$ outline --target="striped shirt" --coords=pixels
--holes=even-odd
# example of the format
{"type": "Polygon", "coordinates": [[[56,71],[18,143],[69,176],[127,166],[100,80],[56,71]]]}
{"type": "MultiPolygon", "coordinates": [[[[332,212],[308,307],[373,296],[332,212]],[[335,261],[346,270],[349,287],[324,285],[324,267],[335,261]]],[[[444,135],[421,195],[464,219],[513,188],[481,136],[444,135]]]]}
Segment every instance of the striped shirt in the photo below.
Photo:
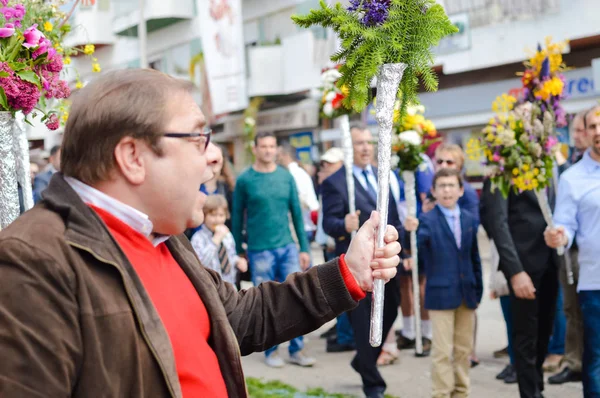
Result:
{"type": "Polygon", "coordinates": [[[212,241],[213,233],[206,226],[202,226],[191,238],[191,243],[199,258],[203,266],[218,272],[223,280],[235,285],[237,273],[237,265],[239,258],[236,253],[236,245],[232,234],[228,233],[224,238],[222,242],[225,247],[231,265],[229,273],[223,274],[221,270],[221,264],[219,258],[219,247],[212,241]]]}

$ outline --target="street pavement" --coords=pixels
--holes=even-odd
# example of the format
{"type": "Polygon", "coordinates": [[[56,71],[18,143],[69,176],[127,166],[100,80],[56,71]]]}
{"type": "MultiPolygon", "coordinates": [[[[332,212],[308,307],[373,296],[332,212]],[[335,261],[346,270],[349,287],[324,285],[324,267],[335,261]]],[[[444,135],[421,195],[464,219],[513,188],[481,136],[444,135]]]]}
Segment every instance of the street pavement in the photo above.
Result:
{"type": "MultiPolygon", "coordinates": [[[[317,359],[318,363],[312,368],[303,368],[290,364],[281,369],[268,368],[264,363],[264,355],[259,352],[243,358],[243,366],[246,377],[256,377],[266,381],[277,380],[293,386],[301,391],[319,387],[330,393],[339,393],[362,397],[361,381],[359,376],[349,365],[354,353],[325,353],[325,340],[319,338],[319,334],[328,329],[334,322],[330,322],[318,330],[305,337],[305,349],[309,354],[317,359]]],[[[482,302],[478,310],[478,327],[476,352],[481,362],[479,366],[472,369],[470,374],[472,387],[471,398],[490,398],[519,397],[517,384],[508,385],[495,379],[495,375],[501,371],[507,363],[508,359],[495,359],[492,355],[493,351],[503,348],[507,345],[506,331],[498,300],[490,300],[488,291],[489,269],[488,241],[480,233],[480,249],[484,266],[484,282],[485,290],[482,302]]],[[[392,365],[380,368],[388,386],[386,393],[394,397],[409,398],[429,397],[431,387],[430,358],[415,358],[413,351],[406,350],[401,352],[400,360],[392,365]]],[[[581,383],[570,383],[560,386],[553,386],[546,383],[544,398],[566,398],[583,396],[581,383]]],[[[316,248],[313,252],[314,264],[322,263],[322,254],[316,248]]],[[[287,358],[287,343],[280,346],[279,351],[283,358],[287,358]]],[[[394,326],[401,330],[401,315],[394,326]]]]}

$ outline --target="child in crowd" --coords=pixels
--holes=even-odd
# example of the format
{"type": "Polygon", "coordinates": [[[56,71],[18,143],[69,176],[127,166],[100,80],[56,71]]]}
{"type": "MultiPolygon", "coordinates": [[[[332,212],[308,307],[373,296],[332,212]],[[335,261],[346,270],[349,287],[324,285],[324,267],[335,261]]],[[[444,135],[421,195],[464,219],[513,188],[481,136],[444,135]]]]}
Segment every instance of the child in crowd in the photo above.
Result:
{"type": "Polygon", "coordinates": [[[225,196],[221,195],[211,195],[206,198],[204,208],[205,219],[202,227],[191,237],[191,242],[202,264],[206,267],[215,271],[219,272],[223,280],[235,285],[236,279],[237,271],[246,272],[248,268],[248,264],[246,260],[236,254],[236,248],[233,236],[225,224],[226,221],[229,217],[228,205],[225,196]]]}
{"type": "Polygon", "coordinates": [[[432,211],[421,215],[419,221],[409,216],[405,225],[409,231],[416,229],[420,262],[423,266],[426,273],[425,306],[429,311],[433,329],[432,350],[432,398],[468,397],[470,388],[470,382],[468,374],[470,366],[469,358],[473,345],[474,312],[481,300],[483,290],[481,265],[477,242],[477,232],[478,222],[472,214],[458,206],[457,202],[464,192],[463,183],[459,170],[443,168],[436,173],[433,180],[432,193],[436,200],[436,204],[432,211]]]}

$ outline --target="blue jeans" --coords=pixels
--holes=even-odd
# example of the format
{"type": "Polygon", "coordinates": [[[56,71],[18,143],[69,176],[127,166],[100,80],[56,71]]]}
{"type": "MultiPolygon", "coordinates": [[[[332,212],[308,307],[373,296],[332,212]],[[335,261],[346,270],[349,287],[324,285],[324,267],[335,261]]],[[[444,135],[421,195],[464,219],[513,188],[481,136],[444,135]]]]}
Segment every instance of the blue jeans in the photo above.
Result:
{"type": "Polygon", "coordinates": [[[354,333],[349,318],[348,313],[343,313],[337,317],[336,329],[337,339],[337,343],[341,345],[355,345],[354,338],[354,333]]]}
{"type": "Polygon", "coordinates": [[[566,323],[566,319],[563,308],[563,291],[559,287],[557,299],[557,303],[555,315],[552,335],[549,343],[548,350],[548,354],[565,355],[566,323]]]}
{"type": "MultiPolygon", "coordinates": [[[[257,251],[248,251],[248,260],[251,272],[253,285],[257,286],[263,282],[273,281],[282,282],[291,274],[300,271],[299,258],[298,250],[294,242],[283,247],[271,250],[257,251]]],[[[301,336],[290,340],[289,350],[290,356],[303,349],[303,337],[301,336]]],[[[278,346],[274,346],[264,351],[267,357],[272,353],[277,350],[278,346]]]]}
{"type": "Polygon", "coordinates": [[[595,398],[600,397],[600,335],[598,332],[600,329],[600,290],[594,291],[579,291],[579,299],[583,317],[584,331],[584,346],[582,366],[584,394],[584,398],[595,398]]]}
{"type": "Polygon", "coordinates": [[[510,296],[502,296],[499,298],[503,315],[506,325],[507,333],[508,345],[507,349],[511,365],[514,365],[514,356],[512,336],[512,316],[510,296]]]}

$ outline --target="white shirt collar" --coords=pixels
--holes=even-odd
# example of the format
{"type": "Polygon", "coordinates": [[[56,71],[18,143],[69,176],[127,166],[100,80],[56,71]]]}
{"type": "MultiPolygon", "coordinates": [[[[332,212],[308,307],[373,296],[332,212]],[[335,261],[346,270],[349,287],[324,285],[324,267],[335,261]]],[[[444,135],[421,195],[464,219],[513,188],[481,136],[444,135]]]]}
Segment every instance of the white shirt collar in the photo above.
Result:
{"type": "MultiPolygon", "coordinates": [[[[65,176],[65,180],[74,190],[86,204],[90,204],[94,206],[102,209],[108,212],[129,226],[149,239],[153,232],[153,224],[147,215],[132,207],[74,178],[65,176]]],[[[151,241],[155,247],[169,239],[169,235],[156,235],[151,241]]]]}

